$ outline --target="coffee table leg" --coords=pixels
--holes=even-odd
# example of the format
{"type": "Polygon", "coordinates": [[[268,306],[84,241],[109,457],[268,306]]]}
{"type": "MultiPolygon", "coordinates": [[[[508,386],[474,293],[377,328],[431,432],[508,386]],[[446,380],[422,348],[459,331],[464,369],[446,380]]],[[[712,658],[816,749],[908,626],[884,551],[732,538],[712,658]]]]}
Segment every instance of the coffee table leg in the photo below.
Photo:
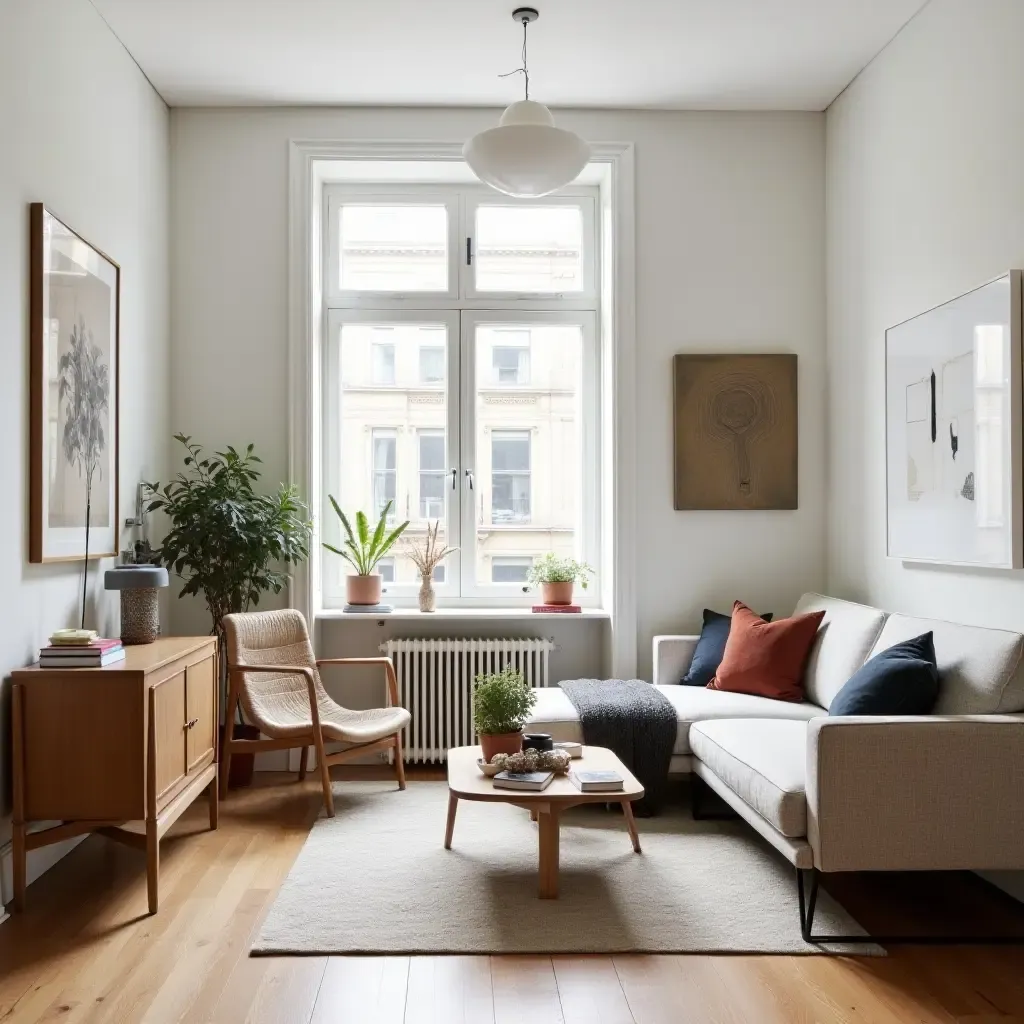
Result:
{"type": "Polygon", "coordinates": [[[452,839],[457,809],[458,798],[453,792],[449,792],[449,798],[444,847],[446,849],[451,849],[452,839]]]}
{"type": "Polygon", "coordinates": [[[539,898],[544,899],[554,899],[558,897],[559,847],[559,823],[557,813],[554,809],[547,811],[541,811],[538,815],[539,859],[539,898]]]}
{"type": "Polygon", "coordinates": [[[621,802],[622,809],[633,848],[635,853],[642,853],[634,816],[631,807],[630,801],[626,800],[621,802]]]}

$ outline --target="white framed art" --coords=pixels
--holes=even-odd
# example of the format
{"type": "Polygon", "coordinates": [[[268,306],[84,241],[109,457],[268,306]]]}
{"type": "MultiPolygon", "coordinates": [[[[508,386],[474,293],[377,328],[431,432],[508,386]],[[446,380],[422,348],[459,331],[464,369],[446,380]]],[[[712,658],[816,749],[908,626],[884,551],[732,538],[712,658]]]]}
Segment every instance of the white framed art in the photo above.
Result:
{"type": "Polygon", "coordinates": [[[887,330],[885,355],[886,393],[887,555],[908,561],[1007,569],[1024,568],[1024,495],[1022,489],[1022,433],[1024,426],[1022,387],[1022,271],[1013,271],[887,330]]]}

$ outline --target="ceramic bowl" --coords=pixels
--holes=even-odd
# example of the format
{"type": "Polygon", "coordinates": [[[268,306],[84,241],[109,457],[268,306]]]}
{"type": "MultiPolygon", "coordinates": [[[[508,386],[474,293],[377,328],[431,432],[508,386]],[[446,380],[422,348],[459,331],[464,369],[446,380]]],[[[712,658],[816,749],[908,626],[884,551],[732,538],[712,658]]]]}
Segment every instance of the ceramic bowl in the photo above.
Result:
{"type": "Polygon", "coordinates": [[[486,762],[478,758],[477,763],[479,768],[484,775],[488,777],[492,777],[499,773],[502,770],[500,766],[491,764],[486,762]]]}

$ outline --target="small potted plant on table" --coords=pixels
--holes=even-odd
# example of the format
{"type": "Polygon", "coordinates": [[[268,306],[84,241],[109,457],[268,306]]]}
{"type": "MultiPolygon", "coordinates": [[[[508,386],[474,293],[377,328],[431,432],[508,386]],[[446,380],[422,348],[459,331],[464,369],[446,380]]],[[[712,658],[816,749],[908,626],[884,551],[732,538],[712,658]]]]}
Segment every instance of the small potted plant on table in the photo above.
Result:
{"type": "Polygon", "coordinates": [[[476,676],[474,694],[474,724],[479,737],[484,760],[489,762],[494,755],[500,753],[512,754],[522,750],[522,728],[536,702],[536,695],[526,683],[521,673],[511,667],[497,673],[476,676]]]}
{"type": "Polygon", "coordinates": [[[355,574],[349,574],[346,579],[347,600],[349,604],[370,606],[379,604],[381,596],[381,577],[373,571],[382,558],[386,556],[408,526],[408,520],[387,533],[387,522],[393,503],[389,500],[382,511],[374,532],[370,534],[368,518],[361,510],[356,513],[356,527],[355,531],[334,497],[329,494],[329,499],[345,530],[344,547],[340,549],[324,541],[324,547],[345,559],[355,570],[355,574]]]}
{"type": "Polygon", "coordinates": [[[573,590],[575,582],[579,582],[581,589],[586,590],[589,583],[589,576],[594,570],[588,565],[567,557],[562,557],[549,552],[534,563],[529,569],[527,578],[530,585],[539,585],[543,603],[547,605],[571,605],[573,601],[573,590]]]}

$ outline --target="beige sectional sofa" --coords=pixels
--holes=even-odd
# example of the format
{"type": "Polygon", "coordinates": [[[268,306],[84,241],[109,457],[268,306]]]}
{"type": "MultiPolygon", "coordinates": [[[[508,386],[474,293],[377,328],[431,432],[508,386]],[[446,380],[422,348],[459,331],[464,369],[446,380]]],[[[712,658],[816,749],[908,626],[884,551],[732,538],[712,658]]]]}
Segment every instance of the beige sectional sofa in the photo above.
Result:
{"type": "MultiPolygon", "coordinates": [[[[901,615],[816,594],[805,594],[793,613],[826,612],[806,670],[804,704],[675,685],[688,666],[697,640],[695,636],[660,636],[654,638],[654,684],[678,709],[678,730],[671,771],[695,773],[797,868],[804,936],[810,939],[818,872],[885,870],[1024,870],[1024,637],[1019,633],[901,615]],[[866,660],[886,648],[931,630],[942,684],[935,714],[922,717],[828,717],[827,708],[846,681],[866,660]],[[810,892],[804,901],[804,873],[809,875],[810,892]]],[[[558,739],[583,740],[576,711],[560,689],[541,690],[529,728],[551,732],[558,739]]]]}

